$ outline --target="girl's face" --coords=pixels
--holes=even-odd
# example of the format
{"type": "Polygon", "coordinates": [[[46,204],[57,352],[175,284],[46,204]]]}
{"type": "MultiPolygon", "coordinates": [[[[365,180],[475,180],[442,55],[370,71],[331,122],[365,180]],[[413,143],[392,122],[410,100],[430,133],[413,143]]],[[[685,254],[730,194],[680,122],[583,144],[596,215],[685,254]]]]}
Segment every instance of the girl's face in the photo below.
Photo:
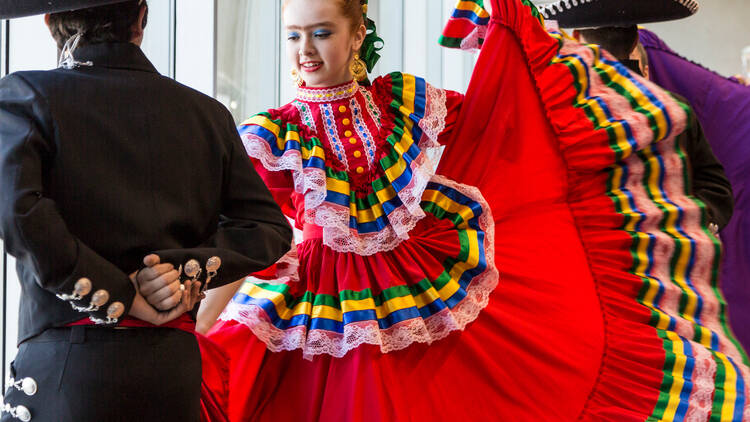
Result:
{"type": "Polygon", "coordinates": [[[363,24],[355,31],[351,31],[351,21],[342,14],[337,1],[325,0],[288,0],[285,6],[283,15],[287,36],[287,54],[293,69],[297,70],[308,87],[326,87],[338,85],[351,81],[350,62],[354,53],[360,49],[367,30],[363,24]]]}

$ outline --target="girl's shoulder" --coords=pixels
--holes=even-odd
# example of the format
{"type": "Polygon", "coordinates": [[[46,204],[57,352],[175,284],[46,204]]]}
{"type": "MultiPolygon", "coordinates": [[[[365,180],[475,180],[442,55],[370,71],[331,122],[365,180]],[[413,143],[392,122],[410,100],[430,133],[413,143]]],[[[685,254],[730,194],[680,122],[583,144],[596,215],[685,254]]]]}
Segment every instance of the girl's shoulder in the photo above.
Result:
{"type": "Polygon", "coordinates": [[[287,123],[295,123],[299,118],[299,114],[293,102],[291,102],[277,108],[273,108],[256,114],[248,118],[239,125],[242,126],[257,124],[261,121],[268,120],[277,121],[287,123]]]}
{"type": "Polygon", "coordinates": [[[282,132],[296,132],[302,135],[307,135],[307,129],[303,123],[298,109],[293,102],[255,114],[241,123],[238,128],[241,134],[248,132],[269,131],[273,133],[277,136],[282,132]]]}
{"type": "Polygon", "coordinates": [[[430,84],[423,78],[412,74],[401,72],[392,72],[373,80],[371,86],[368,88],[381,106],[389,109],[397,114],[409,113],[416,113],[417,117],[423,115],[425,106],[428,99],[437,97],[446,91],[436,88],[430,84]]]}
{"type": "Polygon", "coordinates": [[[372,81],[370,90],[380,96],[390,96],[400,98],[425,87],[427,84],[424,78],[404,72],[392,72],[378,77],[372,81]]]}

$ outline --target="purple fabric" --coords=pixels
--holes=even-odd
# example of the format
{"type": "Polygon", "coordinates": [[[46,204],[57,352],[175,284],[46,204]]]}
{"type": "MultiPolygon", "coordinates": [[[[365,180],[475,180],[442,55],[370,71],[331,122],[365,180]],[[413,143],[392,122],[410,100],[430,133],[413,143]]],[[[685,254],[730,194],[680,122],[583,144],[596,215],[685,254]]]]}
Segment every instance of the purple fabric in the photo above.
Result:
{"type": "Polygon", "coordinates": [[[750,350],[750,191],[750,133],[750,87],[743,86],[736,81],[722,76],[677,54],[652,32],[640,29],[640,39],[648,54],[650,79],[666,89],[686,97],[693,107],[716,156],[722,164],[731,183],[735,199],[735,209],[731,221],[721,234],[725,250],[725,254],[721,275],[721,286],[729,307],[729,315],[732,328],[746,350],[750,350]]]}

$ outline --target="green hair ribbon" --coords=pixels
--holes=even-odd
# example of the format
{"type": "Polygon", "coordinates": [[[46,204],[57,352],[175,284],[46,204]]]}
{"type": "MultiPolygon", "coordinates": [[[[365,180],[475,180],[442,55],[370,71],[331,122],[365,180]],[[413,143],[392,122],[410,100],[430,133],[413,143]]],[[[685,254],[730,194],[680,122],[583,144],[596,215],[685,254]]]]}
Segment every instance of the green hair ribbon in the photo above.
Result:
{"type": "Polygon", "coordinates": [[[367,16],[367,6],[368,0],[361,0],[363,11],[363,17],[366,27],[366,36],[360,50],[360,58],[366,65],[368,73],[372,71],[377,62],[380,58],[380,56],[377,52],[383,48],[384,44],[384,40],[377,35],[375,22],[367,16]]]}

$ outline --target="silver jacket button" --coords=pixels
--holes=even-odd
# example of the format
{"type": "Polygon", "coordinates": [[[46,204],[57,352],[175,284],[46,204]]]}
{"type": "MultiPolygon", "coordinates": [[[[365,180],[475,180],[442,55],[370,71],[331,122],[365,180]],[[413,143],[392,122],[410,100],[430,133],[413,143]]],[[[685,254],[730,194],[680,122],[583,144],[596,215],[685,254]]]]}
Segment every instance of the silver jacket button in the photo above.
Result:
{"type": "Polygon", "coordinates": [[[208,285],[214,277],[216,277],[218,270],[221,266],[222,260],[217,256],[213,256],[208,259],[206,263],[206,269],[207,273],[205,283],[202,288],[203,291],[205,291],[208,285]]]}
{"type": "Polygon", "coordinates": [[[106,290],[102,289],[95,292],[92,297],[91,304],[97,307],[100,307],[104,305],[109,299],[109,294],[106,290]]]}
{"type": "Polygon", "coordinates": [[[74,286],[74,295],[78,295],[76,296],[81,297],[88,295],[92,289],[92,284],[89,279],[84,277],[79,279],[74,286]]]}
{"type": "MultiPolygon", "coordinates": [[[[84,277],[78,280],[74,285],[74,290],[72,294],[65,294],[61,293],[56,295],[59,299],[67,301],[79,301],[85,296],[89,294],[92,288],[92,283],[88,278],[84,277]]],[[[72,307],[76,305],[71,304],[72,307]]]]}
{"type": "Polygon", "coordinates": [[[185,264],[184,269],[184,274],[188,277],[194,280],[198,278],[201,272],[201,267],[197,260],[191,259],[185,264]]]}
{"type": "Polygon", "coordinates": [[[212,256],[214,257],[209,258],[206,263],[206,271],[209,272],[213,273],[217,272],[219,268],[220,268],[222,263],[221,259],[217,256],[212,256]]]}
{"type": "Polygon", "coordinates": [[[23,422],[28,422],[32,419],[30,411],[25,406],[19,405],[15,407],[16,418],[17,418],[23,422]]]}
{"type": "Polygon", "coordinates": [[[110,305],[107,310],[107,317],[113,319],[118,319],[124,312],[125,308],[122,302],[115,302],[111,304],[110,305]]]}
{"type": "Polygon", "coordinates": [[[27,377],[22,380],[21,387],[21,389],[25,394],[29,396],[33,396],[37,391],[37,384],[36,382],[33,378],[27,377]]]}

